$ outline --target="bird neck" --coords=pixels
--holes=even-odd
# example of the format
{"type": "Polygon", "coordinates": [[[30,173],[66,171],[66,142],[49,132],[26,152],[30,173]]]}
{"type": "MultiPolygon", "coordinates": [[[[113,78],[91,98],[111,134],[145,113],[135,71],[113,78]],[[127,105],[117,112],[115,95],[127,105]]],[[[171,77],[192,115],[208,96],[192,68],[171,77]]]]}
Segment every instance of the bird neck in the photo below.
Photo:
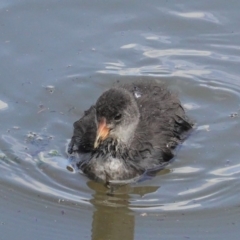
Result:
{"type": "Polygon", "coordinates": [[[127,158],[128,152],[128,148],[123,142],[119,141],[119,139],[112,138],[108,138],[103,142],[101,144],[97,150],[96,153],[100,156],[106,156],[104,155],[109,154],[113,157],[118,158],[123,158],[121,159],[127,158]]]}

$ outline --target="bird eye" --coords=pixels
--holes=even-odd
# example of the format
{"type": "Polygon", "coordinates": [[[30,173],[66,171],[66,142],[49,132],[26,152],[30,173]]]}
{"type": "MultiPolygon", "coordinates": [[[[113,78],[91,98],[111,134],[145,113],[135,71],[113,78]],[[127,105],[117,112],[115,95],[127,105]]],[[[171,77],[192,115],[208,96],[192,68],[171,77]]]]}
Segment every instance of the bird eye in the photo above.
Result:
{"type": "Polygon", "coordinates": [[[114,120],[118,121],[119,120],[121,119],[122,115],[121,114],[117,114],[114,118],[114,120]]]}

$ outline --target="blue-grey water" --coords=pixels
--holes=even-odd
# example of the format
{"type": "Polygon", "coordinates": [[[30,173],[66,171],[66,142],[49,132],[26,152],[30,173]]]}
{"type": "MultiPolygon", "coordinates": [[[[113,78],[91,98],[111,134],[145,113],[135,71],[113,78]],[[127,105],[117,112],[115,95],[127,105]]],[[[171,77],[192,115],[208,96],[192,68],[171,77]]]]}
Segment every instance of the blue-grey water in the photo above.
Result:
{"type": "Polygon", "coordinates": [[[121,240],[194,239],[239,239],[240,229],[240,160],[240,125],[239,121],[240,107],[240,34],[239,26],[240,18],[240,2],[232,0],[195,1],[159,0],[145,1],[73,0],[69,1],[43,0],[1,0],[0,7],[0,240],[15,239],[59,240],[64,239],[121,240]],[[178,150],[176,158],[153,179],[118,189],[113,197],[107,194],[106,188],[77,173],[72,173],[66,170],[67,160],[65,149],[72,132],[72,125],[90,105],[94,103],[101,93],[117,81],[123,82],[132,81],[139,78],[162,80],[173,91],[177,92],[189,115],[196,123],[194,131],[178,150]]]}

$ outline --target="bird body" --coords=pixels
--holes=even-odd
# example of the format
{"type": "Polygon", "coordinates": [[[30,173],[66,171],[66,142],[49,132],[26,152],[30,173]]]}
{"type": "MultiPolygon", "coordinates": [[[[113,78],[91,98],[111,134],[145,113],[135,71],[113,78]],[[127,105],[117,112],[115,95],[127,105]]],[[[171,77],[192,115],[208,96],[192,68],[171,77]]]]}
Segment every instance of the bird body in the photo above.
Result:
{"type": "Polygon", "coordinates": [[[131,83],[119,85],[109,89],[100,96],[95,105],[91,107],[85,112],[84,116],[74,123],[74,132],[68,150],[69,154],[73,155],[79,160],[77,165],[83,172],[91,178],[97,179],[106,183],[112,180],[124,180],[133,178],[142,174],[147,170],[155,168],[164,164],[170,160],[173,156],[173,150],[184,138],[186,132],[192,128],[192,125],[188,119],[182,106],[176,95],[172,93],[161,83],[153,81],[136,81],[131,83]]]}

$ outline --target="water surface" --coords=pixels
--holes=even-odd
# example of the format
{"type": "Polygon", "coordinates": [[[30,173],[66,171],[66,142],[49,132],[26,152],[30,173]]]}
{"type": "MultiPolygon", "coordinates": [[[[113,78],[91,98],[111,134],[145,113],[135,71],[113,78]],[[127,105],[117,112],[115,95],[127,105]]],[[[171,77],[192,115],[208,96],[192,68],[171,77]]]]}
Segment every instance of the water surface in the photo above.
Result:
{"type": "Polygon", "coordinates": [[[240,81],[239,74],[240,55],[239,12],[240,4],[236,1],[177,1],[173,0],[163,1],[53,1],[3,0],[0,4],[0,59],[1,63],[0,86],[0,224],[1,239],[161,239],[239,239],[239,199],[240,183],[239,142],[240,81]],[[90,105],[94,103],[101,93],[117,81],[122,82],[133,81],[140,78],[163,81],[173,91],[177,92],[189,115],[196,123],[194,131],[178,150],[175,159],[153,179],[118,189],[113,196],[108,195],[105,187],[89,180],[85,176],[67,171],[65,149],[72,132],[72,125],[90,105]]]}

